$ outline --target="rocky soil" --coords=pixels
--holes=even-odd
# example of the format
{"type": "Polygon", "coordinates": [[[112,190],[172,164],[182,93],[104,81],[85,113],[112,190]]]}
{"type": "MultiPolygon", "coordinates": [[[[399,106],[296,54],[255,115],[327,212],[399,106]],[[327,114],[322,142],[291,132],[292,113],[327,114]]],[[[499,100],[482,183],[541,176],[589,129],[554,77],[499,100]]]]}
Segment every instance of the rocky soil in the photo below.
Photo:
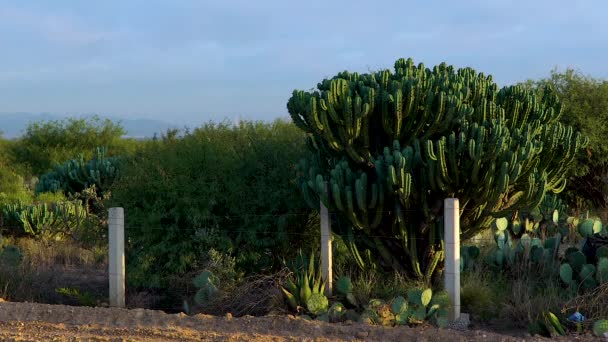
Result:
{"type": "MultiPolygon", "coordinates": [[[[353,324],[331,324],[315,321],[309,321],[291,316],[242,317],[234,318],[229,316],[219,317],[204,315],[188,316],[184,314],[167,314],[161,311],[137,309],[74,307],[70,306],[29,303],[0,302],[0,339],[12,341],[259,341],[493,341],[550,341],[541,337],[511,336],[478,330],[462,331],[424,327],[411,328],[407,327],[390,328],[353,324]]],[[[579,340],[588,341],[594,339],[590,336],[570,336],[556,340],[566,341],[579,340]]]]}

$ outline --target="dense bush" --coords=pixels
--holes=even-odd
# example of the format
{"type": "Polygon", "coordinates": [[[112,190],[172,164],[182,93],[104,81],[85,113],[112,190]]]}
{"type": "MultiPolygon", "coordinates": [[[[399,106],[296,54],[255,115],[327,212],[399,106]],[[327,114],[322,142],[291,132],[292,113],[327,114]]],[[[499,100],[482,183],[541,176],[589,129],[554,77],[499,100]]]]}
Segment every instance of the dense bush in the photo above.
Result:
{"type": "Polygon", "coordinates": [[[210,248],[236,257],[236,268],[250,272],[272,268],[280,258],[295,252],[297,246],[310,244],[318,233],[309,229],[319,221],[310,220],[311,211],[306,208],[294,181],[294,164],[306,154],[303,134],[294,126],[288,123],[277,121],[271,124],[246,122],[236,127],[225,124],[208,124],[189,132],[170,131],[164,136],[151,142],[133,157],[124,161],[122,174],[112,187],[112,205],[125,207],[126,235],[128,242],[128,271],[134,284],[161,285],[172,275],[179,275],[202,266],[210,248]]]}
{"type": "Polygon", "coordinates": [[[134,141],[123,138],[125,132],[122,126],[109,120],[102,120],[96,116],[90,119],[82,119],[70,118],[59,121],[44,121],[31,123],[27,128],[23,136],[12,144],[12,150],[13,160],[18,164],[24,165],[32,175],[38,175],[52,170],[53,167],[82,154],[85,160],[91,159],[96,148],[101,146],[106,147],[114,154],[122,154],[133,151],[136,145],[134,141]]]}

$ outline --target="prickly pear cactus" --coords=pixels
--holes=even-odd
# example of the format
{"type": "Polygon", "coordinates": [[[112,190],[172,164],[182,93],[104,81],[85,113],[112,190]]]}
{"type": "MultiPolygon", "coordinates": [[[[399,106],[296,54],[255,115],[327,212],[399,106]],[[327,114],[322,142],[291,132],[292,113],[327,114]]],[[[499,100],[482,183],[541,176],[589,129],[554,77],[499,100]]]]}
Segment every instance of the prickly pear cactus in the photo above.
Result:
{"type": "Polygon", "coordinates": [[[573,282],[573,272],[572,268],[569,264],[565,263],[560,266],[560,272],[559,270],[560,279],[566,284],[570,286],[573,282]]]}
{"type": "Polygon", "coordinates": [[[399,297],[394,298],[391,303],[391,311],[396,315],[403,313],[407,311],[408,307],[406,299],[402,296],[397,296],[399,297]]]}
{"type": "Polygon", "coordinates": [[[578,230],[579,234],[583,237],[591,237],[594,233],[594,231],[595,221],[591,219],[587,219],[579,225],[578,230]]]}
{"type": "Polygon", "coordinates": [[[426,307],[430,302],[432,298],[432,290],[430,289],[413,288],[409,290],[408,290],[407,294],[409,302],[414,304],[420,306],[426,307]]]}

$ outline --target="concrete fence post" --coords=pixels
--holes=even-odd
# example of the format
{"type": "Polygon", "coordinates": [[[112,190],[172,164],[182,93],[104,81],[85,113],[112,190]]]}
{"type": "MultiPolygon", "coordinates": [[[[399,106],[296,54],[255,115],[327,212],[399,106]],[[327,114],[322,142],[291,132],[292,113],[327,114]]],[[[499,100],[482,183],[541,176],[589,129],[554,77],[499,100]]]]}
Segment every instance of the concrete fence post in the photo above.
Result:
{"type": "Polygon", "coordinates": [[[108,221],[109,237],[109,306],[125,308],[125,264],[124,241],[124,211],[122,207],[109,208],[109,217],[108,221]]]}
{"type": "MultiPolygon", "coordinates": [[[[333,279],[332,268],[332,237],[331,224],[328,209],[320,200],[321,238],[321,258],[322,276],[325,281],[325,293],[327,297],[332,296],[332,283],[333,279]]],[[[325,184],[325,193],[329,196],[327,181],[325,184]]]]}
{"type": "Polygon", "coordinates": [[[444,222],[445,254],[444,286],[450,298],[452,305],[448,313],[448,320],[454,321],[460,318],[460,223],[459,202],[457,198],[446,198],[444,201],[444,222]]]}

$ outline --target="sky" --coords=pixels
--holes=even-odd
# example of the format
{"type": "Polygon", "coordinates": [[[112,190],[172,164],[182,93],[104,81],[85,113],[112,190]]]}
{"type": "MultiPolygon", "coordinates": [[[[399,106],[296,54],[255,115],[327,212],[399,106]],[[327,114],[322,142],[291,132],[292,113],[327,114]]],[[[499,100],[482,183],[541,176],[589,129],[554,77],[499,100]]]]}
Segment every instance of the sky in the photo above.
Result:
{"type": "Polygon", "coordinates": [[[528,79],[546,77],[552,69],[575,68],[593,77],[608,78],[608,38],[608,1],[513,0],[413,1],[372,1],[190,0],[18,1],[0,0],[0,112],[54,113],[64,115],[98,114],[130,118],[156,119],[178,124],[196,125],[204,122],[228,119],[270,120],[287,116],[286,103],[294,89],[310,90],[321,80],[344,70],[363,72],[392,68],[396,59],[409,57],[430,67],[443,62],[459,67],[470,67],[493,76],[499,87],[528,79]]]}

